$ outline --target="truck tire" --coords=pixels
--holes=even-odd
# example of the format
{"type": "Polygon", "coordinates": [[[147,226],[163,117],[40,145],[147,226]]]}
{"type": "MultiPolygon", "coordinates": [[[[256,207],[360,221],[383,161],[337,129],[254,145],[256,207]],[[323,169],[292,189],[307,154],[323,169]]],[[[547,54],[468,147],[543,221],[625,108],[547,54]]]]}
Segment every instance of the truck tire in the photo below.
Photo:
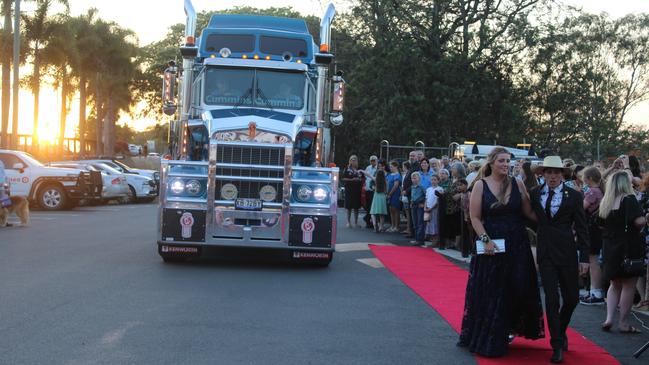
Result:
{"type": "Polygon", "coordinates": [[[39,189],[37,196],[37,200],[38,204],[42,209],[50,211],[62,210],[66,208],[68,204],[68,198],[64,189],[60,185],[56,184],[49,184],[39,189]]]}

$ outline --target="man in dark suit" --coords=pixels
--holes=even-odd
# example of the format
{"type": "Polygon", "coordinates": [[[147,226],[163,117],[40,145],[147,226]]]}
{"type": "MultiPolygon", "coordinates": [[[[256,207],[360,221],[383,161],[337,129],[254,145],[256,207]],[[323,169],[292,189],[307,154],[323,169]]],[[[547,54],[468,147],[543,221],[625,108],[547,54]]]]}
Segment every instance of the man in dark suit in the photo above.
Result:
{"type": "Polygon", "coordinates": [[[578,303],[579,297],[578,276],[588,271],[589,240],[586,219],[583,207],[583,199],[582,194],[563,184],[562,174],[564,169],[561,158],[557,156],[547,156],[542,166],[545,183],[532,189],[530,199],[538,220],[537,237],[537,259],[545,296],[546,315],[550,332],[553,355],[549,361],[560,364],[563,360],[563,352],[568,350],[568,341],[565,333],[574,310],[578,303]],[[562,298],[563,304],[559,304],[562,298]]]}

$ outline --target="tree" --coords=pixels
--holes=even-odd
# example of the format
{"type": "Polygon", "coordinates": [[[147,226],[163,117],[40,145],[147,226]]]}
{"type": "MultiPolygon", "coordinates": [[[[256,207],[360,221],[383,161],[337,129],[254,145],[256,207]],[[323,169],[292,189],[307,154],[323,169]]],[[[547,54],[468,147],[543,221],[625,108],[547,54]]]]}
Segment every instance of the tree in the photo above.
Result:
{"type": "Polygon", "coordinates": [[[70,17],[66,15],[61,14],[54,17],[51,26],[51,36],[47,46],[43,48],[42,53],[43,61],[49,66],[49,70],[54,80],[54,84],[55,88],[60,90],[61,95],[59,116],[59,151],[61,158],[64,153],[64,142],[66,126],[66,122],[69,109],[69,103],[74,90],[71,67],[78,62],[79,54],[79,50],[76,43],[70,17]]]}
{"type": "Polygon", "coordinates": [[[42,58],[41,53],[43,48],[47,46],[52,36],[52,25],[51,20],[48,15],[54,2],[62,4],[69,10],[69,2],[66,0],[36,0],[36,10],[33,15],[24,17],[25,31],[25,44],[32,63],[32,73],[28,78],[27,85],[31,89],[34,98],[33,107],[33,123],[32,146],[36,146],[38,139],[38,125],[40,110],[40,99],[41,75],[43,71],[42,58]]]}
{"type": "Polygon", "coordinates": [[[620,136],[629,136],[639,131],[625,127],[627,111],[649,96],[647,80],[649,61],[645,53],[649,51],[649,21],[647,16],[628,16],[617,21],[611,21],[604,15],[577,14],[578,16],[566,18],[561,24],[552,23],[545,25],[544,35],[533,49],[525,66],[525,72],[519,83],[525,94],[525,108],[530,121],[526,134],[537,144],[578,158],[595,157],[599,148],[606,154],[615,154],[624,144],[620,136]]]}

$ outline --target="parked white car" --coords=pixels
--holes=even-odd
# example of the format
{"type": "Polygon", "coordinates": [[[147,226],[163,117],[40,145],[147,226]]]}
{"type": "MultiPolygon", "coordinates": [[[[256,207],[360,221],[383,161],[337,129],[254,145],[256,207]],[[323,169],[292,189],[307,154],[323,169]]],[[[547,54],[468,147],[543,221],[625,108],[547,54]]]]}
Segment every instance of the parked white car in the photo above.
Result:
{"type": "Polygon", "coordinates": [[[133,168],[116,159],[95,159],[91,160],[82,160],[85,162],[95,162],[104,163],[113,168],[125,174],[133,174],[145,176],[150,178],[154,181],[155,185],[155,194],[157,195],[159,191],[159,186],[160,176],[159,171],[155,170],[141,169],[133,168]]]}
{"type": "Polygon", "coordinates": [[[149,177],[139,173],[139,171],[133,171],[123,164],[118,164],[116,160],[102,159],[95,160],[89,160],[77,161],[94,164],[104,164],[121,172],[122,172],[128,184],[131,191],[131,202],[151,202],[157,197],[157,190],[155,181],[149,177]]]}
{"type": "Polygon", "coordinates": [[[133,199],[130,197],[131,192],[125,176],[120,172],[104,164],[96,164],[72,161],[66,161],[64,162],[53,162],[49,164],[50,166],[68,168],[76,168],[88,171],[97,171],[101,173],[103,185],[102,190],[102,202],[106,203],[111,200],[128,201],[133,199]]]}

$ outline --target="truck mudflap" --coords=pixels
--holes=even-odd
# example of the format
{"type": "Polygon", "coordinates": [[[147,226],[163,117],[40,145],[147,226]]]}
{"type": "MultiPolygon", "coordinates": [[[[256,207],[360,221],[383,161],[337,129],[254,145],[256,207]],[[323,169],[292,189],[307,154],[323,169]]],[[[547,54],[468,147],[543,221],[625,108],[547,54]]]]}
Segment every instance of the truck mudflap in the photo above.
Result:
{"type": "Polygon", "coordinates": [[[82,171],[77,178],[77,183],[72,186],[64,186],[66,192],[71,199],[101,199],[101,195],[103,187],[101,173],[97,171],[82,171]]]}
{"type": "Polygon", "coordinates": [[[177,242],[205,242],[206,226],[206,210],[187,209],[165,208],[162,213],[162,225],[161,229],[162,233],[162,241],[177,242]]]}
{"type": "Polygon", "coordinates": [[[303,215],[293,214],[290,216],[289,235],[289,246],[294,246],[306,248],[311,247],[325,248],[332,246],[333,228],[333,216],[309,215],[303,215]]]}

